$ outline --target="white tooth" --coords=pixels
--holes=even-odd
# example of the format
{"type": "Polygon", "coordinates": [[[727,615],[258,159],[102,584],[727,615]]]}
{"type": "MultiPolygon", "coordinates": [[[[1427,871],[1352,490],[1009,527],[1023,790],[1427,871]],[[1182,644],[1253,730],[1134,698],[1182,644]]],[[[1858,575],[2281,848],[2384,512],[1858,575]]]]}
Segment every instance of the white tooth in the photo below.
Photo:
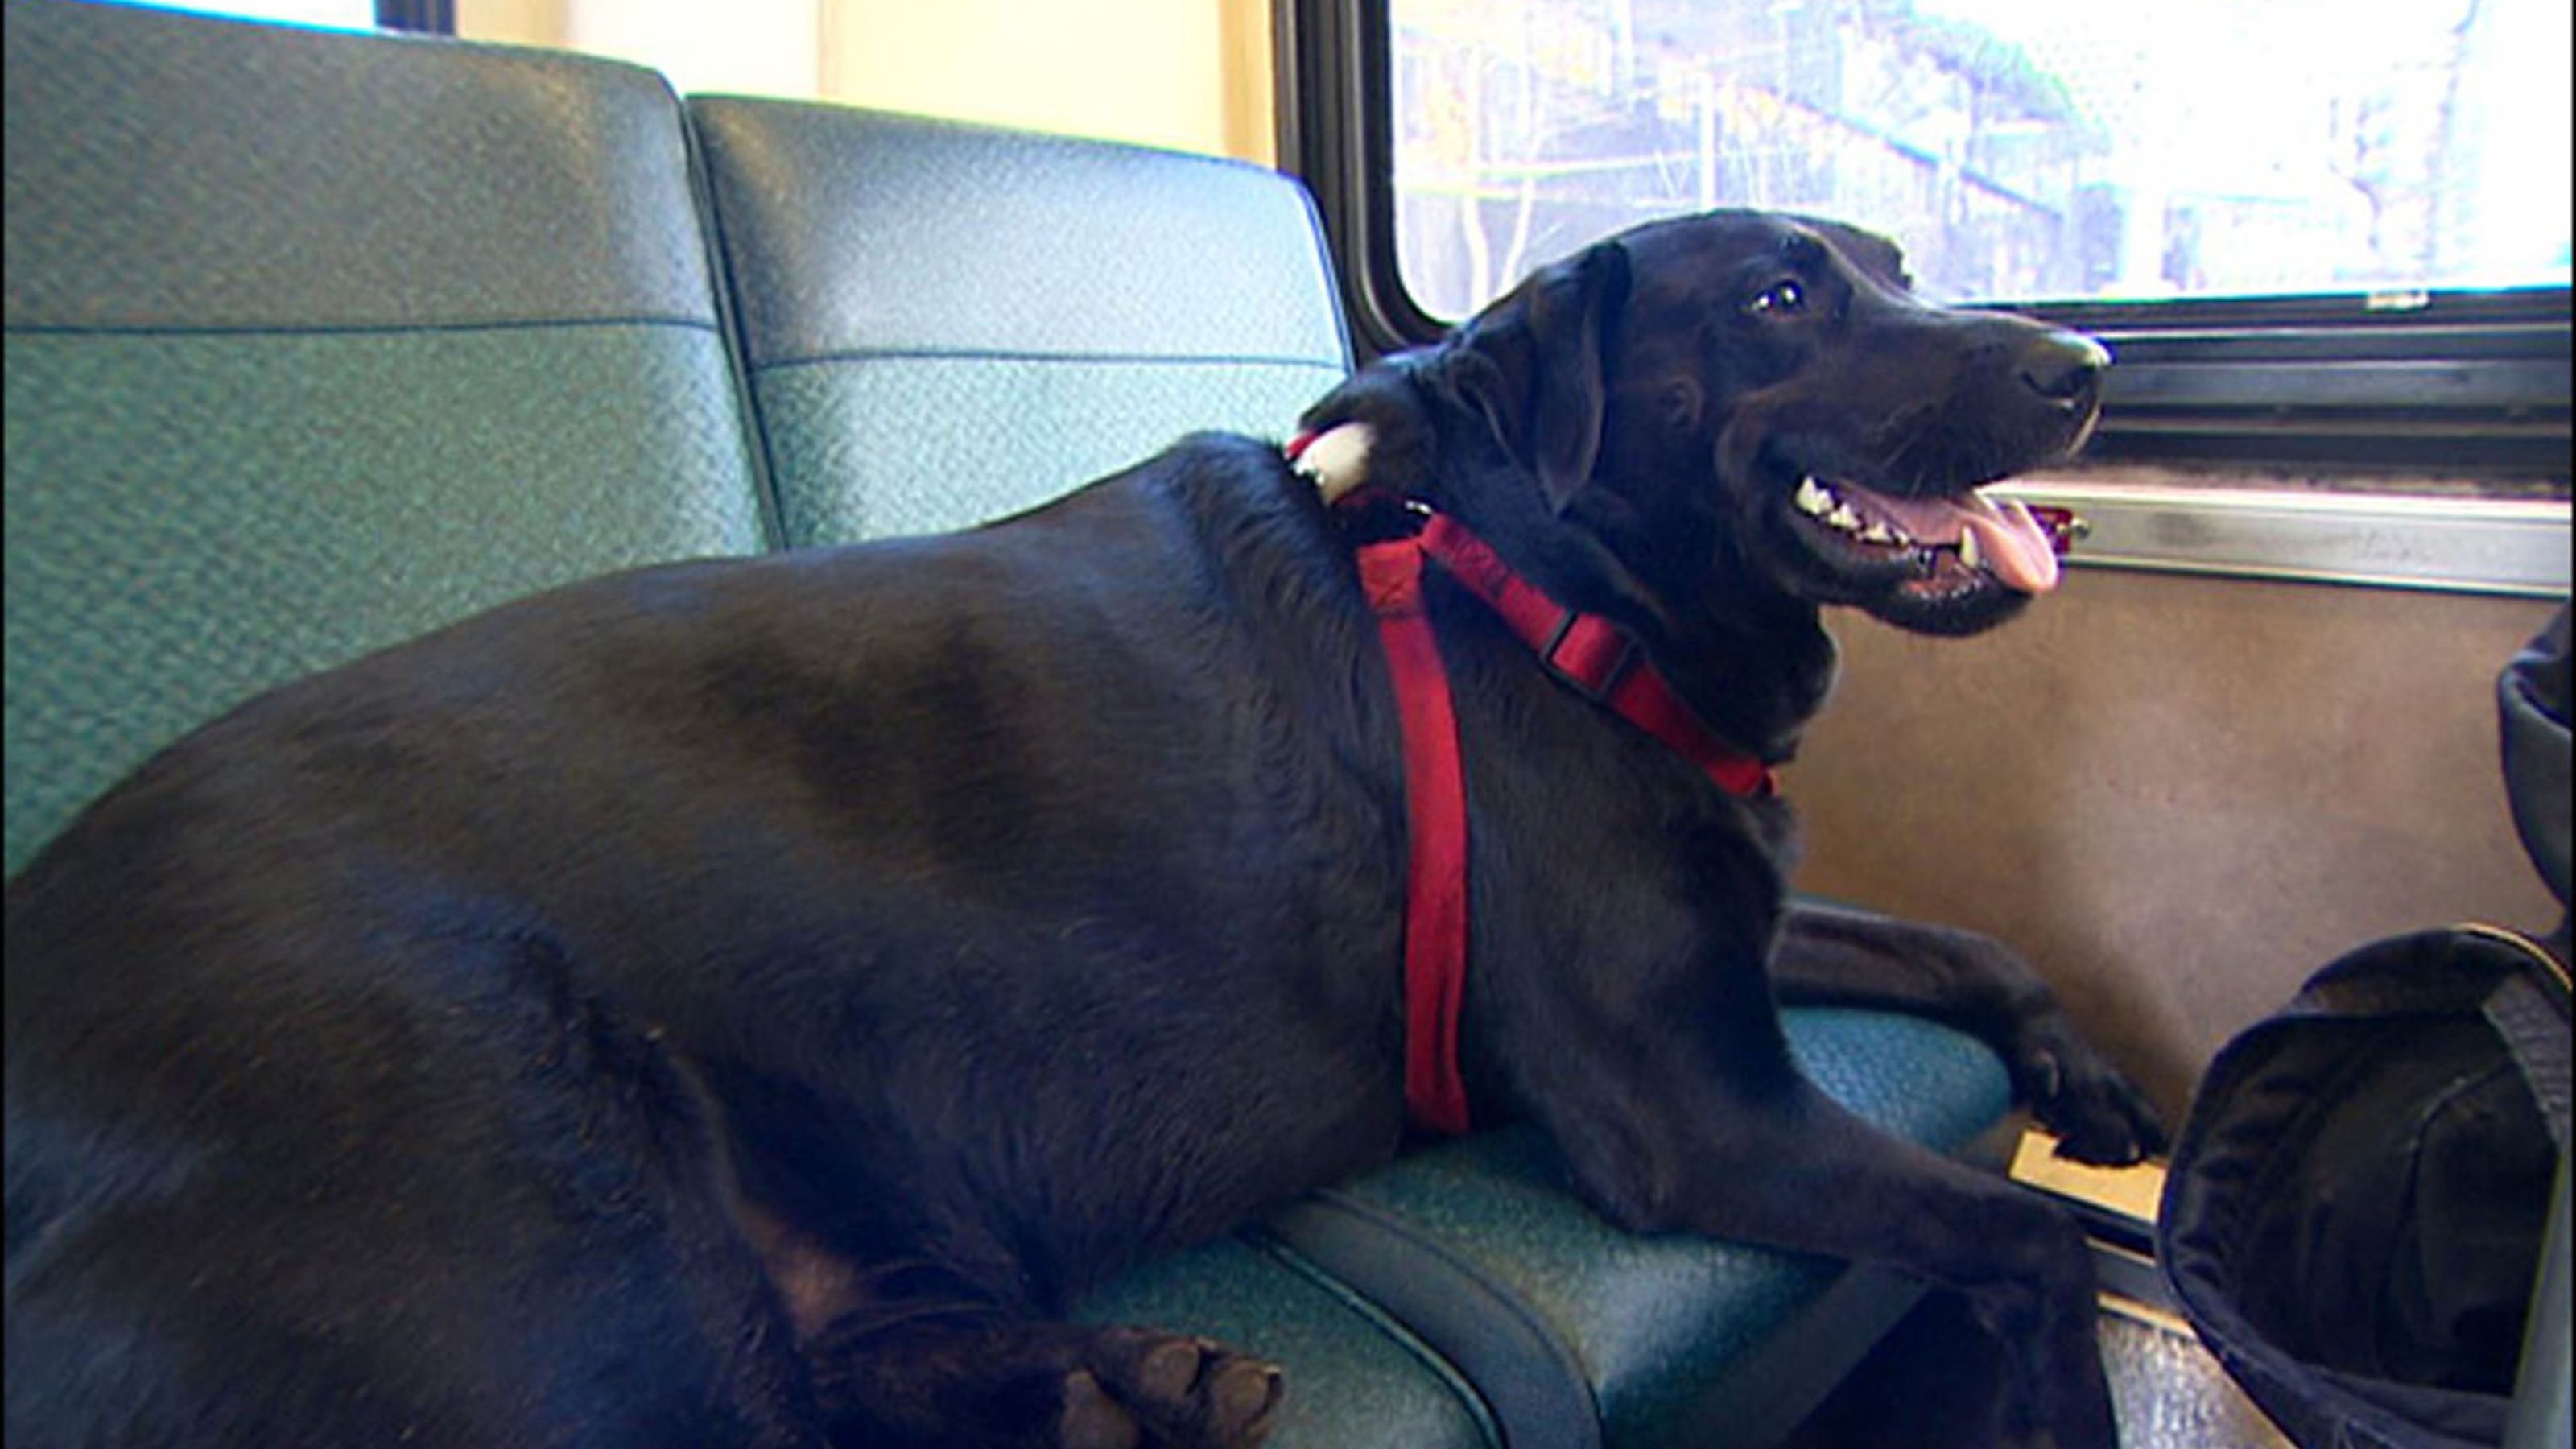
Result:
{"type": "Polygon", "coordinates": [[[1803,479],[1794,497],[1795,504],[1801,511],[1813,516],[1822,517],[1832,508],[1834,501],[1830,493],[1818,485],[1815,479],[1811,476],[1803,479]]]}
{"type": "Polygon", "coordinates": [[[1861,534],[1862,540],[1876,544],[1893,544],[1903,541],[1902,536],[1894,532],[1883,523],[1873,522],[1861,534]]]}
{"type": "Polygon", "coordinates": [[[1957,550],[1963,564],[1972,568],[1977,567],[1981,561],[1976,534],[1972,531],[1964,532],[1957,550]]]}
{"type": "Polygon", "coordinates": [[[1836,528],[1849,532],[1858,532],[1862,526],[1862,521],[1855,511],[1847,504],[1837,504],[1826,521],[1836,528]]]}

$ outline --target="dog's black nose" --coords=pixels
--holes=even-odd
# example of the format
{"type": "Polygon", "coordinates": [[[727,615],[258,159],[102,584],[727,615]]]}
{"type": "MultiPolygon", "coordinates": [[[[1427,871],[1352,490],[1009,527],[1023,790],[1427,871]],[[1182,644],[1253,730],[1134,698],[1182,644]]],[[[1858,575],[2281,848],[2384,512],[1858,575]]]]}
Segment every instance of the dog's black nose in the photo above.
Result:
{"type": "Polygon", "coordinates": [[[2038,395],[2054,402],[2077,405],[2089,402],[2099,389],[2101,376],[2112,360],[2105,347],[2088,336],[2068,331],[2052,331],[2033,340],[2025,350],[2019,374],[2021,381],[2038,395]]]}

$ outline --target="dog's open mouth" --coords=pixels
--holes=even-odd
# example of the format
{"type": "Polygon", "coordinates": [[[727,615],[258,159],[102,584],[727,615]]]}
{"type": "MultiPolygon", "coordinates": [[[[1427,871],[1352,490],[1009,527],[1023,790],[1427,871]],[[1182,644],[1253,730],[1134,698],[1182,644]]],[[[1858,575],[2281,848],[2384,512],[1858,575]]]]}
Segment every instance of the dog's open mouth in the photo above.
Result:
{"type": "Polygon", "coordinates": [[[2019,500],[1996,500],[1974,490],[1949,498],[1895,498],[1849,482],[1829,481],[1810,475],[1801,478],[1789,500],[1807,546],[1843,567],[1858,570],[1911,572],[1895,587],[1923,599],[1943,598],[1998,585],[2024,596],[2044,594],[2058,585],[2059,565],[2049,530],[2019,500]]]}

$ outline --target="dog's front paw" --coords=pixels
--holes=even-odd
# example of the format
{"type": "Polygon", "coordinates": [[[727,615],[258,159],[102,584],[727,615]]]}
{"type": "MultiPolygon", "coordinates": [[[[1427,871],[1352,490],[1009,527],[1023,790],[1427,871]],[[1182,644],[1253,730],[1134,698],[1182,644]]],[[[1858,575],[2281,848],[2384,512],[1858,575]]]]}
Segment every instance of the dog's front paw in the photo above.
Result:
{"type": "Polygon", "coordinates": [[[2103,1166],[2125,1166],[2164,1152],[2168,1139],[2158,1113],[2142,1091],[2098,1051],[2067,1032],[2054,1030],[2035,1034],[2039,1038],[2027,1046],[2016,1071],[2038,1121],[2059,1139],[2058,1155],[2079,1162],[2103,1166]]]}

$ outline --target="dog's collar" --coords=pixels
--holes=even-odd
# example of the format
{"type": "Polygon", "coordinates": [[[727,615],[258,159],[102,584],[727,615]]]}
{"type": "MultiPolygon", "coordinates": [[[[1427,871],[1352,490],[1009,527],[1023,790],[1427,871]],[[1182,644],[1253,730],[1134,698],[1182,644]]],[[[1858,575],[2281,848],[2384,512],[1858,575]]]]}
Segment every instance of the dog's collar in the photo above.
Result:
{"type": "MultiPolygon", "coordinates": [[[[1725,741],[1690,709],[1630,635],[1606,618],[1567,608],[1521,577],[1462,523],[1418,505],[1408,505],[1423,517],[1418,530],[1358,549],[1361,583],[1377,620],[1396,695],[1403,749],[1409,850],[1404,941],[1405,1095],[1409,1113],[1426,1129],[1454,1135],[1468,1131],[1469,1116],[1459,1051],[1468,933],[1467,823],[1462,758],[1451,690],[1422,598],[1421,578],[1428,559],[1485,602],[1558,680],[1615,712],[1696,764],[1720,787],[1743,798],[1768,797],[1776,787],[1765,763],[1725,741]]],[[[1365,468],[1370,436],[1364,425],[1349,424],[1321,434],[1300,434],[1286,446],[1291,466],[1314,482],[1329,504],[1342,509],[1370,506],[1365,468]]]]}

